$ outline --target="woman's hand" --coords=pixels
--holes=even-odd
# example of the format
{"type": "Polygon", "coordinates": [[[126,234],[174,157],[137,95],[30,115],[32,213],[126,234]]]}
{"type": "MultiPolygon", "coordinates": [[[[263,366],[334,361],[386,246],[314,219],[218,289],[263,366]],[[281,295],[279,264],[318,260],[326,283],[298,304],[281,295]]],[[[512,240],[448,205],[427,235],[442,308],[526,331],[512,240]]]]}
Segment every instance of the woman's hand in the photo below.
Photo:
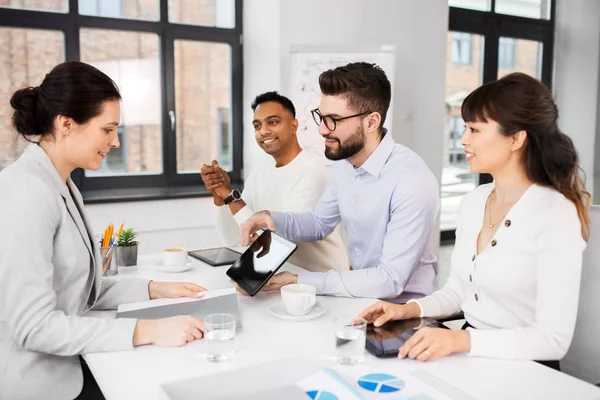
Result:
{"type": "Polygon", "coordinates": [[[198,339],[203,338],[204,326],[202,321],[192,316],[176,316],[173,317],[155,320],[138,320],[134,333],[133,342],[133,346],[138,346],[150,344],[169,347],[177,347],[198,339]]]}
{"type": "Polygon", "coordinates": [[[380,301],[363,310],[358,316],[365,319],[369,323],[373,323],[374,327],[378,327],[389,321],[396,320],[400,320],[420,317],[421,312],[420,307],[417,303],[410,303],[403,305],[390,303],[388,302],[380,301]]]}
{"type": "Polygon", "coordinates": [[[402,359],[407,357],[421,361],[429,361],[436,360],[457,352],[469,352],[471,345],[469,332],[462,330],[451,330],[439,328],[433,328],[425,327],[420,329],[406,341],[404,345],[400,347],[399,351],[398,358],[402,359]]]}
{"type": "Polygon", "coordinates": [[[194,298],[199,298],[203,297],[203,292],[207,290],[203,287],[189,282],[160,282],[150,281],[148,288],[150,299],[169,298],[189,297],[194,298]]]}

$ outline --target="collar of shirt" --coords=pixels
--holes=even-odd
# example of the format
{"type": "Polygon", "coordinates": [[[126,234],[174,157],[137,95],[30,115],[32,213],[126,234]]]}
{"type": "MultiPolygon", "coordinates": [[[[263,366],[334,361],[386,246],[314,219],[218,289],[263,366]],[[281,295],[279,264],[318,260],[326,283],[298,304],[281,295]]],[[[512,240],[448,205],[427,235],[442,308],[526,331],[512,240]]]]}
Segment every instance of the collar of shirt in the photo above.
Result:
{"type": "MultiPolygon", "coordinates": [[[[355,168],[355,171],[359,176],[366,172],[375,177],[379,177],[380,174],[395,146],[395,143],[391,135],[386,128],[383,128],[384,137],[383,138],[377,147],[361,167],[355,168]]],[[[351,165],[347,159],[347,163],[351,165]]]]}

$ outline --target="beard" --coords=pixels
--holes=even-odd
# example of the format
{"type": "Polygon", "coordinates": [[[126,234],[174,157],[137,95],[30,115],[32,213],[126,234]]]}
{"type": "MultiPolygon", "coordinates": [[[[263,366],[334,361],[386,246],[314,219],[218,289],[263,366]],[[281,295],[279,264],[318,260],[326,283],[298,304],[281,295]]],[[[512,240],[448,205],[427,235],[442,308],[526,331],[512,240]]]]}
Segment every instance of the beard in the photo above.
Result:
{"type": "Polygon", "coordinates": [[[336,161],[349,158],[361,151],[364,147],[366,138],[363,126],[360,124],[356,131],[343,143],[337,138],[325,138],[329,140],[336,140],[338,144],[337,148],[325,147],[325,156],[330,160],[336,161]]]}

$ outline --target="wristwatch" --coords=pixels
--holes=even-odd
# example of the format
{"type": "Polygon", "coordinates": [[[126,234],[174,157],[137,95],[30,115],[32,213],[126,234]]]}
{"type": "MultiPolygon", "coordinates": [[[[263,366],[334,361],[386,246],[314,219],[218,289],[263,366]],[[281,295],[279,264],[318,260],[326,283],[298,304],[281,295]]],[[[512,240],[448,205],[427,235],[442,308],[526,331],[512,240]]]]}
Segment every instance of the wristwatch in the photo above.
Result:
{"type": "Polygon", "coordinates": [[[239,190],[235,189],[233,189],[231,193],[224,199],[224,203],[227,205],[233,202],[241,200],[241,193],[239,190]]]}

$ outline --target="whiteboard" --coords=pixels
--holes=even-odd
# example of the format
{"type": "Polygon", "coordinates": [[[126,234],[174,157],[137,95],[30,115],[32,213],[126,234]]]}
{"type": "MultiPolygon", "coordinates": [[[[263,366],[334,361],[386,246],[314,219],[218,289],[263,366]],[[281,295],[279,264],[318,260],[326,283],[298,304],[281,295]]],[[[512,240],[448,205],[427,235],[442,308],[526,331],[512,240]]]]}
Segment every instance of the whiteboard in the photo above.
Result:
{"type": "MultiPolygon", "coordinates": [[[[359,52],[345,51],[291,51],[292,59],[290,79],[290,97],[294,104],[296,109],[297,118],[299,122],[298,133],[299,142],[301,147],[326,165],[333,163],[324,156],[324,140],[318,133],[318,127],[313,120],[311,111],[319,106],[321,93],[318,82],[319,75],[324,71],[353,62],[363,61],[376,64],[384,70],[393,88],[394,87],[395,55],[393,51],[363,51],[359,52]]],[[[392,104],[391,102],[384,126],[390,131],[392,127],[392,104]]]]}

